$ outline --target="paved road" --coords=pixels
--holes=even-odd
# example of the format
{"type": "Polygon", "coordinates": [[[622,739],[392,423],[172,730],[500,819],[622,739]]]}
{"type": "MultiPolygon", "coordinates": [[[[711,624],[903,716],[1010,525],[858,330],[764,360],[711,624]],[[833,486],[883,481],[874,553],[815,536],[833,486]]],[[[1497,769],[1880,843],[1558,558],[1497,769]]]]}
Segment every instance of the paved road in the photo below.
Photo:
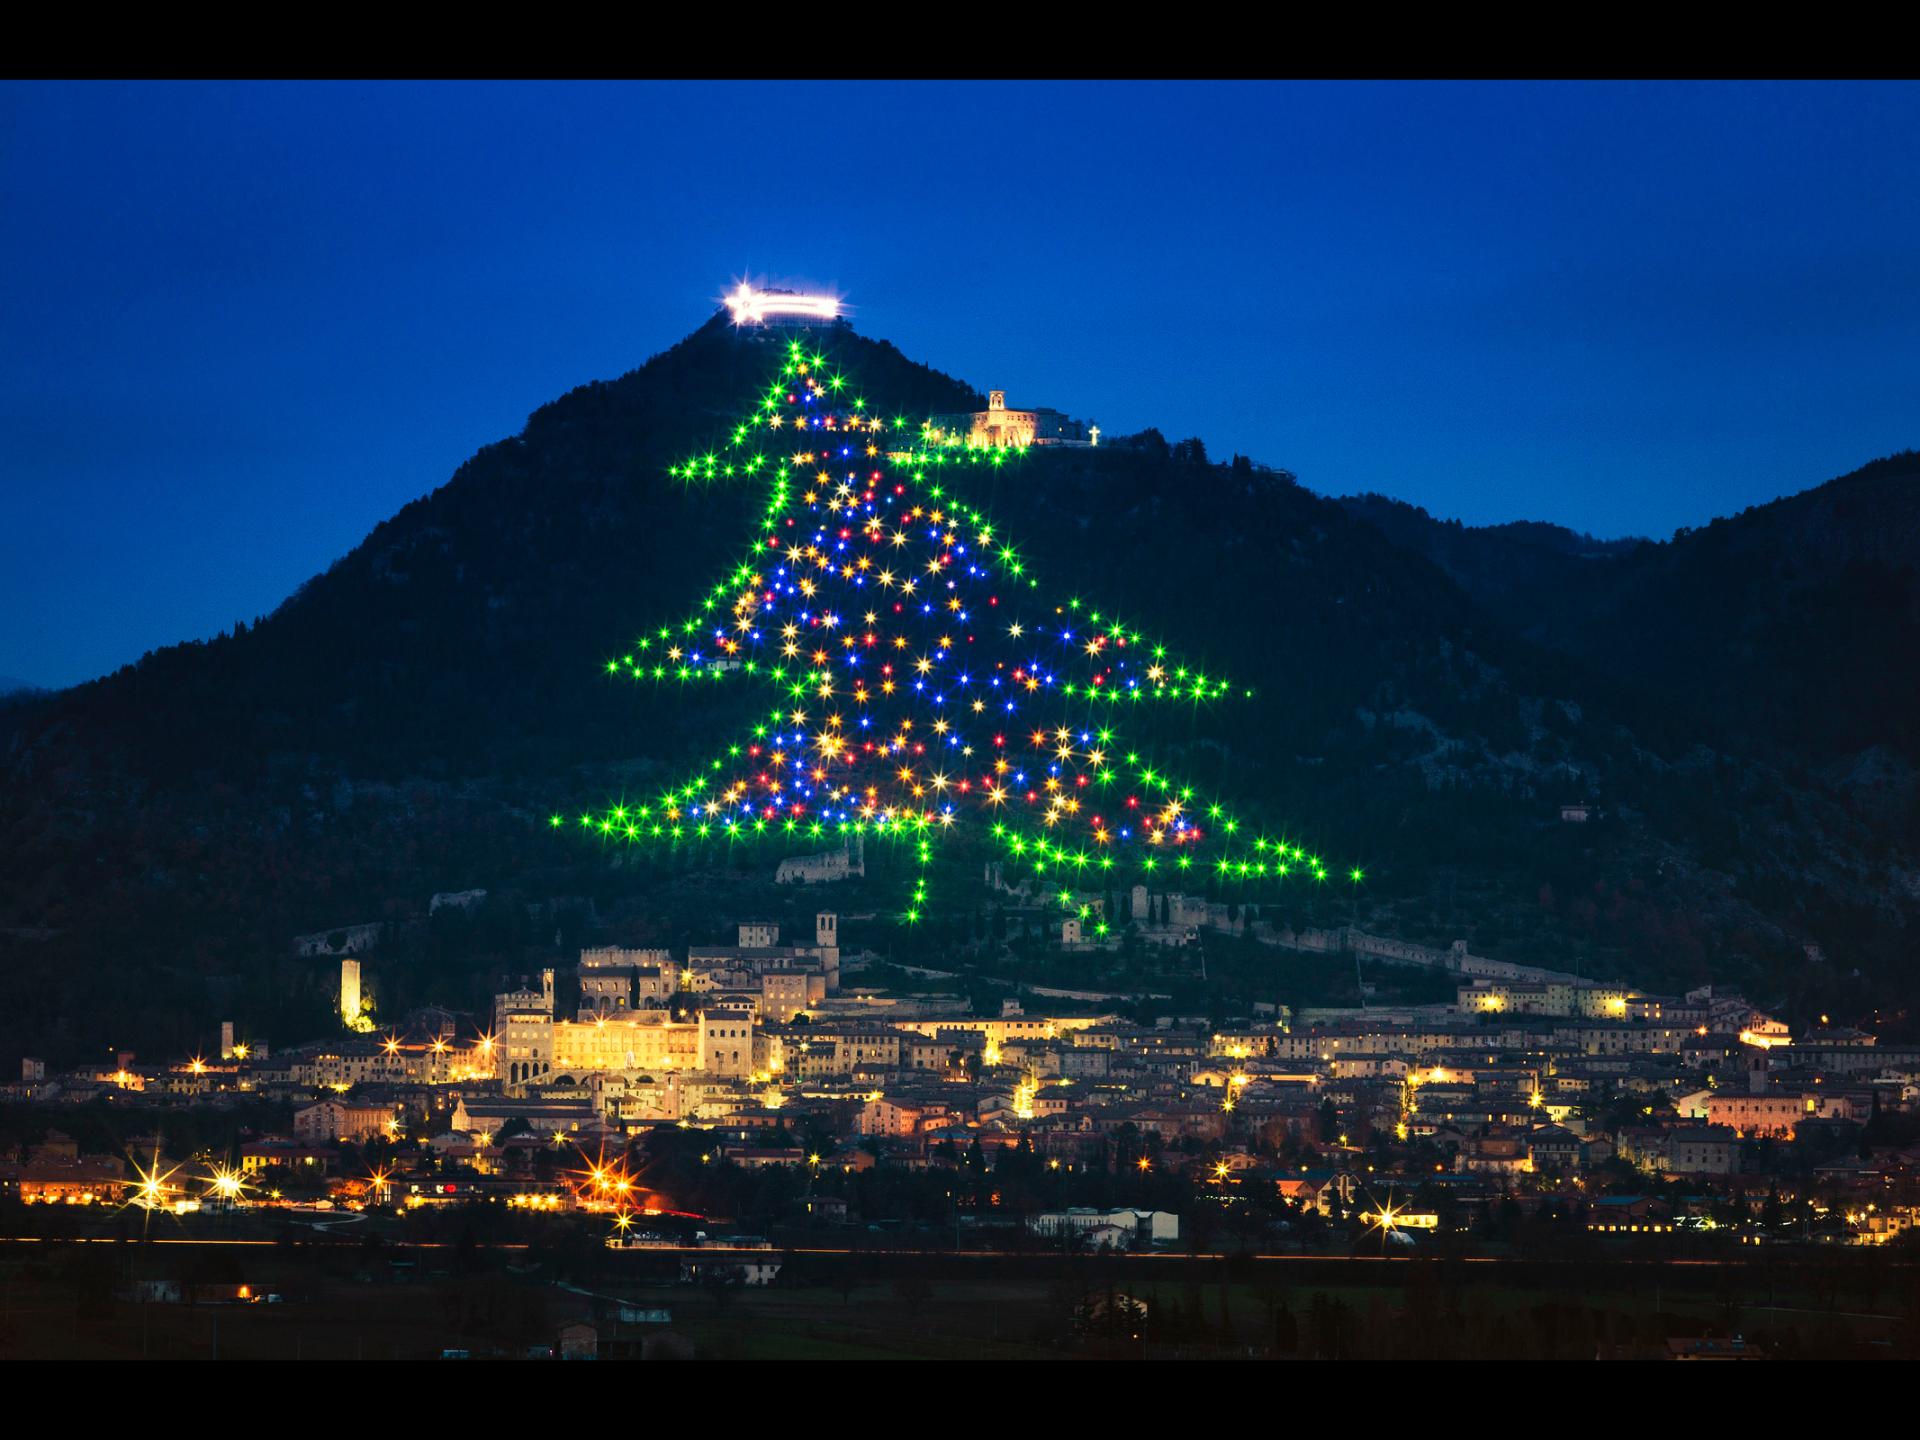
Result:
{"type": "MultiPolygon", "coordinates": [[[[1125,1262],[1162,1263],[1236,1261],[1315,1264],[1394,1265],[1426,1257],[1417,1253],[1388,1256],[1325,1254],[1251,1254],[1220,1252],[1161,1251],[1105,1256],[1085,1253],[1078,1258],[1110,1258],[1125,1262]]],[[[1478,1255],[1446,1257],[1452,1263],[1550,1267],[1595,1265],[1674,1268],[1751,1267],[1760,1256],[1752,1252],[1728,1257],[1615,1257],[1560,1260],[1537,1257],[1478,1255]]],[[[1027,1250],[890,1249],[810,1246],[774,1246],[773,1251],[791,1256],[846,1257],[880,1260],[902,1258],[941,1260],[1049,1260],[1059,1258],[1059,1252],[1027,1250]]],[[[0,1237],[0,1244],[139,1244],[216,1247],[271,1247],[283,1243],[276,1238],[156,1237],[142,1241],[110,1236],[73,1237],[0,1237]]],[[[768,1254],[763,1247],[704,1246],[640,1246],[608,1253],[639,1256],[658,1255],[768,1254]]],[[[394,1248],[454,1249],[458,1242],[388,1239],[394,1248]]],[[[530,1248],[526,1242],[479,1242],[471,1242],[478,1249],[521,1252],[530,1248]]],[[[1780,1265],[1792,1267],[1803,1260],[1777,1249],[1768,1256],[1780,1265]]],[[[331,1225],[315,1224],[316,1231],[330,1230],[331,1225]]]]}

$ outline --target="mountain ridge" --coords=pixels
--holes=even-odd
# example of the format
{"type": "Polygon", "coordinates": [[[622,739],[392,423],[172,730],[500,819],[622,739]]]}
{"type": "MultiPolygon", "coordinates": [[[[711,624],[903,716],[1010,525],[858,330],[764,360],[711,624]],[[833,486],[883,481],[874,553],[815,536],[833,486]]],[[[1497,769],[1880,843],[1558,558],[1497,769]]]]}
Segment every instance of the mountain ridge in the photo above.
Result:
{"type": "MultiPolygon", "coordinates": [[[[109,677],[0,711],[0,871],[15,881],[0,900],[0,932],[0,957],[32,995],[5,1033],[83,1023],[174,1038],[201,1024],[215,993],[315,1009],[311,973],[288,960],[287,936],[369,918],[417,917],[429,892],[486,885],[526,895],[595,894],[611,916],[636,906],[634,870],[593,850],[560,850],[538,822],[549,807],[671,777],[737,709],[729,695],[616,691],[601,670],[638,630],[676,614],[740,553],[732,491],[670,480],[666,467],[712,442],[776,365],[768,341],[716,318],[620,378],[575,386],[394,515],[255,626],[152,653],[109,677]]],[[[1636,563],[1650,541],[1618,551],[1526,525],[1494,538],[1492,553],[1530,557],[1503,591],[1472,551],[1426,550],[1417,518],[1397,540],[1366,514],[1238,459],[1222,466],[1151,431],[1096,450],[1039,450],[1000,471],[978,500],[1023,537],[1049,579],[1118,606],[1252,691],[1206,713],[1154,722],[1198,779],[1238,790],[1381,877],[1352,916],[1418,939],[1468,938],[1493,951],[1677,985],[1717,977],[1788,987],[1803,943],[1859,958],[1867,984],[1895,975],[1920,890],[1901,890],[1920,844],[1910,755],[1897,725],[1855,747],[1794,756],[1772,731],[1748,745],[1644,709],[1640,691],[1581,645],[1572,575],[1636,563]],[[1596,801],[1609,819],[1583,835],[1557,826],[1559,802],[1596,801]],[[1559,629],[1529,633],[1544,596],[1559,629]]],[[[820,336],[869,394],[910,415],[978,408],[980,392],[844,325],[820,336]]],[[[532,941],[519,921],[515,940],[449,971],[443,983],[481,985],[478,968],[522,962],[532,941]]]]}
{"type": "Polygon", "coordinates": [[[1607,542],[1598,552],[1518,543],[1500,527],[1461,527],[1378,497],[1347,497],[1338,503],[1436,564],[1507,625],[1534,642],[1592,666],[1613,685],[1635,726],[1677,742],[1681,728],[1703,720],[1688,695],[1705,695],[1734,714],[1744,738],[1826,763],[1877,744],[1890,744],[1909,761],[1920,760],[1920,676],[1907,658],[1920,651],[1920,454],[1906,449],[1813,487],[1657,541],[1607,542]]]}

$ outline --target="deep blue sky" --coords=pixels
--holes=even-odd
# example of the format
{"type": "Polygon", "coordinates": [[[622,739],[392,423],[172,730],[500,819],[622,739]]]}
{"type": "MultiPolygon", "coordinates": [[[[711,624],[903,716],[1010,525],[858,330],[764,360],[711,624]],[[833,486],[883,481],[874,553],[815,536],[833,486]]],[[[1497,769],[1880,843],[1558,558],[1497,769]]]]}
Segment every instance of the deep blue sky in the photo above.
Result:
{"type": "Polygon", "coordinates": [[[1288,467],[1325,493],[1378,489],[1472,523],[1540,517],[1607,535],[1668,532],[1813,484],[1920,438],[1920,86],[884,86],[0,86],[0,674],[60,685],[261,613],[542,403],[580,382],[626,371],[700,324],[730,278],[748,272],[838,285],[862,328],[974,383],[1095,417],[1111,434],[1150,425],[1288,467]]]}

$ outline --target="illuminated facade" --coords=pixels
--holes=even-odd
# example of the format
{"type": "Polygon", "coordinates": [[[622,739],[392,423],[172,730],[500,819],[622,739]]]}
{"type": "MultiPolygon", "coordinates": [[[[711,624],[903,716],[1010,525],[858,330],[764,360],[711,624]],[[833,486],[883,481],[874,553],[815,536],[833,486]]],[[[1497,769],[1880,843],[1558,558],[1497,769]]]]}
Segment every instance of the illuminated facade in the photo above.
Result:
{"type": "Polygon", "coordinates": [[[391,1134],[397,1121],[396,1112],[391,1105],[356,1104],[341,1100],[326,1100],[297,1110],[292,1118],[295,1138],[307,1145],[325,1145],[340,1141],[358,1141],[391,1134]]]}
{"type": "Polygon", "coordinates": [[[1706,1117],[1710,1125],[1728,1127],[1743,1137],[1792,1138],[1801,1121],[1809,1119],[1855,1120],[1864,1118],[1852,1097],[1843,1092],[1802,1091],[1749,1094],[1714,1092],[1705,1103],[1706,1117]]]}
{"type": "Polygon", "coordinates": [[[361,1084],[447,1084],[494,1077],[499,1047],[493,1037],[477,1037],[466,1043],[403,1041],[391,1035],[383,1040],[353,1041],[341,1046],[316,1047],[286,1054],[280,1061],[287,1079],[298,1085],[340,1090],[361,1084]]]}
{"type": "Polygon", "coordinates": [[[1057,410],[1045,407],[1021,410],[1007,407],[1005,390],[991,390],[986,411],[935,416],[928,435],[937,442],[960,443],[979,448],[1023,448],[1051,445],[1091,445],[1097,431],[1057,410]]]}
{"type": "Polygon", "coordinates": [[[755,1028],[751,1014],[742,1010],[717,1010],[701,1013],[700,1022],[701,1068],[710,1075],[738,1077],[749,1075],[754,1071],[754,1040],[755,1028]]]}
{"type": "Polygon", "coordinates": [[[698,1023],[671,1021],[666,1012],[659,1011],[584,1023],[552,1023],[549,1051],[551,1074],[577,1076],[593,1072],[638,1071],[699,1068],[703,1030],[698,1023]]]}
{"type": "Polygon", "coordinates": [[[1659,1018],[1660,1003],[1648,997],[1640,997],[1624,987],[1587,984],[1569,980],[1549,979],[1516,980],[1477,978],[1459,987],[1457,1005],[1464,1012],[1479,1014],[1504,1013],[1586,1017],[1611,1020],[1659,1018]]]}
{"type": "Polygon", "coordinates": [[[934,1037],[946,1032],[974,1032],[996,1045],[1018,1040],[1051,1039],[1113,1023],[1113,1016],[1043,1017],[1022,1016],[994,1017],[959,1016],[950,1018],[902,1020],[894,1023],[896,1029],[934,1037]]]}
{"type": "Polygon", "coordinates": [[[106,1155],[77,1158],[36,1158],[24,1163],[0,1162],[0,1193],[10,1194],[24,1204],[67,1204],[72,1205],[117,1204],[124,1200],[129,1184],[122,1162],[106,1155]]]}
{"type": "Polygon", "coordinates": [[[616,947],[582,950],[579,963],[580,994],[577,1019],[585,1021],[604,1015],[615,1015],[642,1008],[657,1008],[670,998],[677,984],[675,969],[666,949],[629,949],[616,947]]]}

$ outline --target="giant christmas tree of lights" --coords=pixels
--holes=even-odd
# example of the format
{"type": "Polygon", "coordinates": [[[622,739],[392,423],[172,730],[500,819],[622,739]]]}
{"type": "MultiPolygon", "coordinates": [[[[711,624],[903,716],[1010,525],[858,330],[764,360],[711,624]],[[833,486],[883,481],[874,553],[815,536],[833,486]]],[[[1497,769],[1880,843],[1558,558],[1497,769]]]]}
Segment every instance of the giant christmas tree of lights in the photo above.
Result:
{"type": "Polygon", "coordinates": [[[890,841],[908,848],[915,876],[902,915],[912,925],[928,912],[927,868],[942,837],[974,830],[999,851],[1007,873],[1036,878],[1103,937],[1109,924],[1076,895],[1074,885],[1196,881],[1211,874],[1224,883],[1327,882],[1327,863],[1296,841],[1259,832],[1216,798],[1199,796],[1118,734],[1129,712],[1144,704],[1212,705],[1233,693],[1228,681],[1183,662],[1119,617],[1073,598],[1048,597],[1005,531],[965,497],[969,477],[1022,460],[1023,451],[971,445],[923,424],[875,415],[823,353],[791,339],[777,375],[720,448],[670,467],[671,479],[752,494],[741,513],[753,536],[745,555],[682,620],[650,632],[605,665],[608,675],[659,684],[738,683],[758,689],[762,705],[749,729],[683,783],[645,800],[548,820],[629,847],[890,841]]]}

